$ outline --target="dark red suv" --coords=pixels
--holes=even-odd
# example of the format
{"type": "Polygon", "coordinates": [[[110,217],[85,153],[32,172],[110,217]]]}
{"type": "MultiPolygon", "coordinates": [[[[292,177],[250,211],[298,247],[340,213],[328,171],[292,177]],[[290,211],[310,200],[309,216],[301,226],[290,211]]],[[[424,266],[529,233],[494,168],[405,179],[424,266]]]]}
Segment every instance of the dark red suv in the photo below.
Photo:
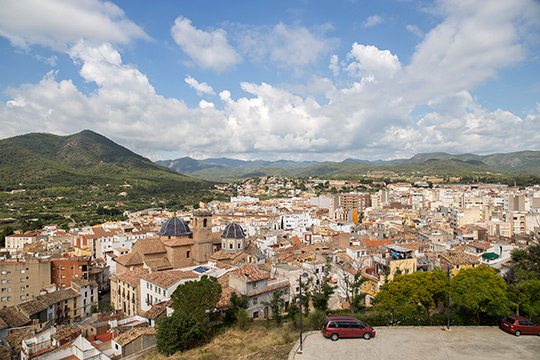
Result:
{"type": "Polygon", "coordinates": [[[499,326],[501,329],[511,333],[519,337],[522,334],[527,334],[540,335],[540,325],[535,323],[529,319],[522,316],[507,316],[500,322],[499,326]]]}
{"type": "Polygon", "coordinates": [[[322,331],[323,336],[330,338],[334,341],[338,340],[340,338],[362,337],[367,340],[375,336],[375,330],[370,325],[366,324],[351,316],[327,316],[324,321],[322,331]]]}

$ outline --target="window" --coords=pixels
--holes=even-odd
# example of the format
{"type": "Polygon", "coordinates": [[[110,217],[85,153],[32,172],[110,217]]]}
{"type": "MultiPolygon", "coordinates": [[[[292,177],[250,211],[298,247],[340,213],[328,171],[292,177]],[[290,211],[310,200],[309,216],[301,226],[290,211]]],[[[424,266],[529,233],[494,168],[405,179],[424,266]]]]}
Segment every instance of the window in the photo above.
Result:
{"type": "Polygon", "coordinates": [[[186,253],[186,257],[189,258],[190,258],[190,251],[187,251],[186,253]]]}
{"type": "Polygon", "coordinates": [[[259,316],[258,311],[255,311],[253,314],[253,318],[258,318],[259,316]]]}
{"type": "Polygon", "coordinates": [[[21,295],[20,298],[20,300],[25,300],[26,298],[26,296],[25,295],[21,295]]]}
{"type": "Polygon", "coordinates": [[[24,291],[25,289],[25,287],[20,287],[20,291],[24,291]]]}
{"type": "Polygon", "coordinates": [[[2,301],[6,301],[6,297],[1,297],[0,300],[2,301]]]}
{"type": "Polygon", "coordinates": [[[253,282],[253,288],[257,288],[257,282],[253,282]]]}
{"type": "Polygon", "coordinates": [[[259,298],[255,297],[253,299],[253,305],[259,304],[258,303],[258,299],[259,298]]]}
{"type": "Polygon", "coordinates": [[[3,279],[1,281],[2,285],[3,284],[7,283],[7,280],[3,279]]]}
{"type": "Polygon", "coordinates": [[[24,282],[27,280],[24,278],[20,278],[20,282],[24,282]]]}
{"type": "Polygon", "coordinates": [[[3,275],[5,275],[7,272],[4,270],[2,270],[1,273],[3,275]]]}
{"type": "Polygon", "coordinates": [[[27,271],[25,269],[21,269],[20,272],[22,274],[23,274],[27,271]]]}

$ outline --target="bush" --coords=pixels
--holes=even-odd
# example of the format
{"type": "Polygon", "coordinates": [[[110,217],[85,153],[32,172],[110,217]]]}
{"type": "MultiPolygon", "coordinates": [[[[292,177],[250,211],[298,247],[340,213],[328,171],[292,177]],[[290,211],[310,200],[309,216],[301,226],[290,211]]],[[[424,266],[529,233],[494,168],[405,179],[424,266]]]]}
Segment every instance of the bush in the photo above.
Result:
{"type": "Polygon", "coordinates": [[[206,331],[203,326],[192,314],[178,311],[175,311],[171,317],[166,317],[160,320],[158,325],[156,338],[157,342],[157,350],[161,353],[169,356],[179,351],[183,351],[191,348],[197,345],[206,335],[206,331]]]}
{"type": "Polygon", "coordinates": [[[308,317],[305,320],[305,326],[304,330],[316,330],[321,329],[324,320],[326,316],[326,313],[320,310],[315,310],[314,312],[310,313],[308,317]]]}
{"type": "Polygon", "coordinates": [[[248,327],[252,320],[249,316],[247,310],[243,308],[239,308],[237,311],[236,316],[236,323],[239,328],[243,330],[244,330],[248,327]]]}

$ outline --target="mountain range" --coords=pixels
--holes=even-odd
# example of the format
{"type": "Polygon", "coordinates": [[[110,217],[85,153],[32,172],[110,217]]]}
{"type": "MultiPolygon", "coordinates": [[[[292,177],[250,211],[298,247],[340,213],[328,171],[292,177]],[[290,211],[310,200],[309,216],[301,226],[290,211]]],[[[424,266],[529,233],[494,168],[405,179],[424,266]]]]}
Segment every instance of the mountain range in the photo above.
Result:
{"type": "Polygon", "coordinates": [[[6,191],[21,188],[36,189],[98,184],[127,184],[137,187],[142,191],[165,193],[169,192],[196,191],[211,186],[210,180],[224,182],[259,176],[346,178],[352,179],[380,174],[384,176],[401,177],[437,176],[448,177],[457,176],[475,179],[491,179],[497,176],[508,178],[518,176],[538,177],[540,173],[540,151],[528,151],[489,155],[434,153],[417,154],[411,158],[387,161],[347,159],[341,162],[318,162],[308,161],[300,162],[288,160],[266,161],[261,160],[249,161],[225,158],[213,158],[200,160],[184,157],[179,159],[153,162],[93,131],[85,130],[74,135],[62,136],[43,133],[33,133],[0,140],[0,190],[6,191]]]}
{"type": "Polygon", "coordinates": [[[417,154],[411,158],[386,161],[378,160],[373,161],[354,159],[347,159],[341,162],[298,162],[285,160],[273,161],[247,161],[230,159],[226,158],[198,160],[188,157],[172,160],[157,161],[156,163],[186,175],[214,181],[229,181],[258,176],[309,177],[339,177],[348,178],[365,176],[375,172],[398,176],[408,177],[417,175],[438,176],[459,176],[465,174],[495,174],[508,176],[525,175],[532,175],[537,176],[540,172],[540,151],[528,151],[485,155],[467,154],[450,154],[442,152],[417,154]]]}
{"type": "Polygon", "coordinates": [[[160,166],[99,134],[88,129],[74,135],[60,136],[43,133],[33,133],[0,140],[0,189],[5,191],[19,188],[32,189],[114,184],[119,185],[130,185],[142,191],[156,192],[194,190],[210,187],[210,183],[183,175],[164,167],[160,166]]]}

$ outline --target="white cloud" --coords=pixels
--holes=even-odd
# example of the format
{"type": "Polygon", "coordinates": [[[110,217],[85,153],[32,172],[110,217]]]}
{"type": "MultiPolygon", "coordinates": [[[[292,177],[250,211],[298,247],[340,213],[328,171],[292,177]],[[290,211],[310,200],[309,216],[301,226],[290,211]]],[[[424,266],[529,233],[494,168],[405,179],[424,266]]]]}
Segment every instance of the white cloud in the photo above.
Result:
{"type": "Polygon", "coordinates": [[[500,109],[490,112],[475,102],[468,92],[460,92],[453,95],[444,96],[430,103],[434,110],[421,118],[415,126],[399,127],[395,126],[388,129],[381,139],[369,145],[374,148],[389,150],[393,152],[403,151],[408,156],[421,152],[444,151],[454,153],[463,153],[467,152],[478,153],[508,152],[522,150],[526,148],[534,147],[537,143],[539,136],[535,135],[524,137],[524,134],[538,134],[540,127],[538,113],[523,119],[509,112],[500,109]]]}
{"type": "Polygon", "coordinates": [[[419,26],[409,24],[409,25],[406,26],[406,30],[410,32],[420,38],[424,36],[424,33],[417,27],[419,26]]]}
{"type": "Polygon", "coordinates": [[[363,22],[364,27],[372,27],[381,23],[385,22],[384,18],[378,15],[374,15],[369,17],[363,22]]]}
{"type": "Polygon", "coordinates": [[[376,46],[368,45],[369,46],[354,43],[348,57],[354,60],[347,68],[348,72],[353,76],[366,78],[370,77],[381,78],[393,78],[397,73],[401,71],[401,65],[397,56],[386,50],[379,50],[376,46]]]}
{"type": "Polygon", "coordinates": [[[147,34],[138,26],[126,18],[125,13],[117,6],[110,2],[102,2],[98,0],[71,1],[67,0],[3,0],[0,12],[0,35],[8,38],[13,45],[25,49],[35,44],[52,48],[61,51],[66,50],[68,45],[72,44],[80,39],[84,39],[97,43],[105,42],[116,43],[126,43],[135,38],[148,38],[147,34]]]}
{"type": "Polygon", "coordinates": [[[439,1],[437,11],[445,17],[444,21],[428,32],[413,57],[411,63],[406,69],[409,93],[405,96],[411,97],[411,101],[420,102],[427,101],[431,97],[472,88],[495,76],[498,70],[515,64],[524,59],[525,51],[523,39],[531,29],[524,26],[530,26],[531,17],[538,16],[536,20],[537,25],[540,18],[540,5],[530,0],[518,0],[514,1],[498,0],[491,0],[488,7],[483,1],[450,0],[439,1]]]}
{"type": "Polygon", "coordinates": [[[333,49],[337,45],[337,40],[326,36],[329,27],[325,26],[315,29],[311,29],[301,26],[292,26],[280,23],[271,28],[263,27],[245,26],[238,28],[239,38],[239,42],[245,54],[254,62],[263,63],[267,61],[273,63],[282,68],[302,68],[316,63],[324,55],[333,49]]]}
{"type": "Polygon", "coordinates": [[[340,65],[339,64],[339,59],[338,55],[335,55],[335,54],[331,56],[330,62],[329,69],[332,70],[334,76],[337,76],[339,73],[341,69],[340,65]]]}
{"type": "Polygon", "coordinates": [[[205,82],[200,83],[195,79],[188,75],[184,80],[188,85],[196,91],[199,96],[201,96],[204,94],[215,95],[215,93],[211,86],[210,86],[205,82]]]}
{"type": "MultiPolygon", "coordinates": [[[[196,155],[237,155],[254,158],[305,158],[310,156],[340,160],[346,157],[383,158],[412,155],[421,151],[476,152],[507,151],[538,147],[540,136],[540,108],[522,118],[502,109],[484,109],[471,94],[472,88],[504,67],[511,66],[523,58],[527,27],[516,29],[521,22],[512,8],[493,0],[494,8],[486,9],[455,1],[448,8],[439,3],[439,8],[446,17],[420,43],[410,65],[402,64],[395,53],[355,42],[346,56],[330,55],[329,69],[341,77],[331,80],[313,75],[302,85],[241,82],[242,96],[231,90],[222,90],[212,103],[203,99],[191,109],[180,99],[162,97],[158,94],[147,77],[133,65],[123,63],[122,58],[110,41],[96,46],[93,41],[79,41],[67,52],[79,67],[83,80],[98,86],[94,92],[85,95],[69,80],[57,80],[55,72],[48,73],[38,84],[28,84],[7,90],[10,101],[0,104],[0,138],[37,130],[67,135],[89,127],[143,155],[179,151],[196,155]],[[412,118],[413,109],[425,104],[432,109],[417,120],[412,118]],[[506,33],[501,35],[496,26],[501,26],[506,33]],[[491,30],[500,37],[492,39],[491,30]]],[[[267,29],[250,27],[241,43],[247,56],[263,63],[272,62],[281,66],[304,68],[328,57],[335,43],[322,31],[280,24],[267,29]],[[289,51],[277,51],[278,46],[289,51]]],[[[177,21],[184,30],[176,28],[192,46],[194,60],[199,66],[217,70],[234,66],[240,57],[219,58],[219,49],[228,49],[235,53],[228,43],[224,32],[219,30],[208,32],[195,29],[186,18],[177,21]]],[[[187,75],[185,81],[200,94],[215,94],[212,86],[187,75]]],[[[532,2],[516,0],[522,12],[529,6],[537,8],[532,2]]]]}
{"type": "Polygon", "coordinates": [[[209,32],[198,29],[194,27],[189,19],[179,16],[175,21],[175,23],[171,29],[171,33],[175,41],[190,58],[200,67],[204,69],[212,69],[219,72],[229,69],[242,62],[242,58],[228,42],[226,32],[222,29],[217,29],[209,32]]]}

